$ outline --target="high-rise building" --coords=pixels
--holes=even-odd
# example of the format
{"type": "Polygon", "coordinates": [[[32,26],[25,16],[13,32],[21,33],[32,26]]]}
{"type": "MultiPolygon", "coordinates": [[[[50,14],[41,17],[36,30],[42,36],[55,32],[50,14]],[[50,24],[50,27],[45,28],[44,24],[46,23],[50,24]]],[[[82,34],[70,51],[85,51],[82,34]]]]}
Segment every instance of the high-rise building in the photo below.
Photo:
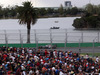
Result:
{"type": "Polygon", "coordinates": [[[65,1],[65,7],[70,8],[72,7],[71,2],[72,1],[65,1]]]}

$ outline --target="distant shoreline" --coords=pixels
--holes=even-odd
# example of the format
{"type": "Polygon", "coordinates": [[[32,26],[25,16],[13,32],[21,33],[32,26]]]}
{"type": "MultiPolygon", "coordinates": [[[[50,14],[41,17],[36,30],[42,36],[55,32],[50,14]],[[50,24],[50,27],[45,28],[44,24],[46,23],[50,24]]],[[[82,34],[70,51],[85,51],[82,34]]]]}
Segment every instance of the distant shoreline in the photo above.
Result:
{"type": "MultiPolygon", "coordinates": [[[[65,17],[63,18],[68,17],[82,17],[80,16],[72,16],[66,15],[68,16],[64,16],[52,17],[54,16],[48,17],[49,16],[38,17],[38,19],[41,18],[61,18],[65,17]]],[[[12,18],[8,17],[10,18],[0,18],[0,20],[3,19],[20,19],[18,18],[12,18]]]]}

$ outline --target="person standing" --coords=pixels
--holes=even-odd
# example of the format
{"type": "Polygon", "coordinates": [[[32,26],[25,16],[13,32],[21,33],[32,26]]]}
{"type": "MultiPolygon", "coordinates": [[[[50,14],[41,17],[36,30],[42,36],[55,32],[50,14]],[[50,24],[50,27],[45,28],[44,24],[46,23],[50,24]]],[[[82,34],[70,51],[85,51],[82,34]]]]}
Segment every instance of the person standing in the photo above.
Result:
{"type": "Polygon", "coordinates": [[[16,72],[15,75],[21,75],[21,67],[19,67],[16,72]]]}

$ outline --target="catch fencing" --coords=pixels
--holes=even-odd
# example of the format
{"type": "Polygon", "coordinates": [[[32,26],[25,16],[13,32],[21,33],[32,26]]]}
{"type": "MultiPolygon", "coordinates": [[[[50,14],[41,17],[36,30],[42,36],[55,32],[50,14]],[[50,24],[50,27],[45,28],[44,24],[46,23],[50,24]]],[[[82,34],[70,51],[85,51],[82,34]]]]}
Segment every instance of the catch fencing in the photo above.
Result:
{"type": "MultiPolygon", "coordinates": [[[[100,31],[98,30],[77,30],[61,29],[33,29],[35,30],[31,29],[30,34],[30,39],[31,43],[37,43],[35,44],[44,43],[48,43],[52,45],[52,43],[64,43],[65,47],[67,43],[79,43],[79,47],[80,45],[80,43],[99,43],[100,41],[100,31]]],[[[18,43],[23,44],[27,42],[27,30],[0,30],[0,44],[14,44],[18,43]]]]}

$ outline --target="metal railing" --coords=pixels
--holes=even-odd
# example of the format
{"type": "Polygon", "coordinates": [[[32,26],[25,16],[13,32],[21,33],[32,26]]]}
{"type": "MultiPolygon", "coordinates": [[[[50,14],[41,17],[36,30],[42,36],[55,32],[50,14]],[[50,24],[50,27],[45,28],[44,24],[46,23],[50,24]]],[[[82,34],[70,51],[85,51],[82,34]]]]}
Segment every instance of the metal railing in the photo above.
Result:
{"type": "MultiPolygon", "coordinates": [[[[36,43],[38,47],[38,43],[50,43],[52,47],[52,43],[65,43],[65,49],[66,47],[66,43],[79,43],[79,47],[80,47],[80,43],[93,43],[93,41],[95,38],[96,36],[96,42],[98,42],[99,44],[100,40],[100,31],[98,30],[95,31],[95,30],[84,31],[80,30],[73,30],[71,31],[67,29],[34,29],[36,30],[31,30],[31,34],[30,34],[31,36],[30,37],[31,43],[36,43]]],[[[0,33],[0,44],[7,44],[14,43],[18,43],[22,44],[27,42],[27,30],[1,30],[0,33]]]]}

